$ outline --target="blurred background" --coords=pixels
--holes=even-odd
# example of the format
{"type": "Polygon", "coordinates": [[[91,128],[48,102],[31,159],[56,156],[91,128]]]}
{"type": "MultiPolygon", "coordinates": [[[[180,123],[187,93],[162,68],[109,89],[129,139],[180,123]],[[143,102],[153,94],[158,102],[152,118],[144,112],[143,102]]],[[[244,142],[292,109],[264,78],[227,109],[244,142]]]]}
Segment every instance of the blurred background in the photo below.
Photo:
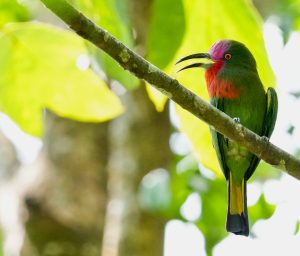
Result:
{"type": "MultiPolygon", "coordinates": [[[[300,181],[262,162],[248,184],[248,201],[251,232],[248,238],[227,234],[225,227],[227,204],[226,182],[220,171],[210,140],[208,126],[168,100],[164,96],[122,69],[108,56],[72,32],[37,0],[0,0],[0,255],[11,256],[95,256],[154,256],[285,255],[298,255],[300,250],[300,181]]],[[[193,70],[177,75],[173,64],[181,57],[196,52],[206,52],[215,41],[226,38],[241,41],[247,45],[257,60],[259,73],[266,87],[274,86],[279,96],[279,112],[276,127],[271,141],[296,156],[300,156],[300,75],[299,70],[300,48],[300,0],[234,0],[230,1],[212,0],[75,0],[70,2],[91,19],[140,54],[202,97],[208,99],[202,70],[193,70]]]]}

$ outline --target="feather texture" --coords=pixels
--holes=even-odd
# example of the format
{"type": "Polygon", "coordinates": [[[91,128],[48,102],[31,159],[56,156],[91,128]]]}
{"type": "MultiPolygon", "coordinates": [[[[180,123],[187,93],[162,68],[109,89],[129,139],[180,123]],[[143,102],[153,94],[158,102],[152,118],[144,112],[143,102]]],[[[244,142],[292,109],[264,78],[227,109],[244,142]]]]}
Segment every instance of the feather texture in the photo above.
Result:
{"type": "MultiPolygon", "coordinates": [[[[277,114],[277,98],[275,90],[270,87],[266,94],[257,72],[255,60],[249,50],[242,44],[235,41],[226,41],[229,46],[222,54],[230,53],[232,58],[228,61],[218,55],[220,59],[214,60],[215,64],[207,70],[205,75],[209,94],[212,98],[210,103],[233,118],[237,117],[243,125],[259,135],[263,136],[270,137],[274,128],[277,114]]],[[[228,209],[226,229],[235,234],[248,236],[249,232],[247,208],[247,198],[246,183],[255,170],[260,160],[245,148],[233,141],[229,140],[222,135],[211,128],[212,141],[222,170],[228,183],[228,209]]]]}

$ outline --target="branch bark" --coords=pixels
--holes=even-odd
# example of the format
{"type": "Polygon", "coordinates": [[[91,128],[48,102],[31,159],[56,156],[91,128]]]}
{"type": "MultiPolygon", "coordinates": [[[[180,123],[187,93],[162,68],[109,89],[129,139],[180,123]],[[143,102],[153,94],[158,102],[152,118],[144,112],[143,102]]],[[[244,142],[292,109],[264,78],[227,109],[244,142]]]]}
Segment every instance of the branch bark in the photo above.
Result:
{"type": "Polygon", "coordinates": [[[129,71],[138,78],[145,80],[169,98],[194,115],[214,128],[228,138],[237,142],[266,162],[284,171],[300,180],[300,162],[297,158],[274,145],[264,138],[259,136],[241,125],[236,123],[228,116],[197,96],[179,83],[176,79],[172,78],[152,64],[128,48],[105,30],[95,24],[72,6],[65,0],[41,0],[45,5],[79,35],[89,41],[115,59],[124,69],[129,71]]]}

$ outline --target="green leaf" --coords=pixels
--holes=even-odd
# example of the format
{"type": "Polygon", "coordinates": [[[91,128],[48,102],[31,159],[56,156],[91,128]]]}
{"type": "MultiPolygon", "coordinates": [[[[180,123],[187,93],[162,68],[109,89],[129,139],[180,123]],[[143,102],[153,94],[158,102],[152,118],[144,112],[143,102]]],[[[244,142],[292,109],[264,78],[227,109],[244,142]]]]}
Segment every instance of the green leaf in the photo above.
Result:
{"type": "MultiPolygon", "coordinates": [[[[133,40],[131,28],[129,22],[127,9],[128,5],[127,1],[111,0],[77,0],[76,2],[82,11],[96,23],[107,30],[110,33],[117,38],[123,43],[130,48],[133,48],[133,40]]],[[[124,71],[124,69],[118,65],[118,63],[109,56],[102,51],[101,51],[94,46],[89,44],[88,47],[91,53],[95,58],[97,62],[105,73],[109,78],[114,79],[118,81],[124,86],[129,89],[136,88],[139,84],[139,80],[129,73],[124,71]]]]}
{"type": "MultiPolygon", "coordinates": [[[[147,59],[152,63],[161,69],[166,70],[170,68],[168,66],[173,64],[175,55],[182,41],[184,35],[185,25],[184,9],[183,8],[182,0],[154,0],[152,4],[151,13],[152,13],[149,28],[149,33],[147,43],[147,59]]],[[[148,85],[147,88],[148,95],[158,111],[163,111],[167,98],[167,97],[148,85]]]]}
{"type": "Polygon", "coordinates": [[[184,8],[183,10],[182,0],[154,0],[152,4],[152,14],[149,28],[149,32],[147,44],[147,59],[155,65],[162,69],[166,68],[170,62],[170,61],[174,59],[176,51],[177,51],[182,41],[184,34],[185,25],[184,8]]]}
{"type": "Polygon", "coordinates": [[[146,90],[150,100],[151,100],[155,107],[158,112],[162,112],[164,109],[166,103],[168,99],[167,97],[155,88],[148,84],[146,84],[146,90]]]}
{"type": "Polygon", "coordinates": [[[21,21],[25,21],[29,20],[29,15],[30,17],[28,10],[22,5],[15,0],[1,0],[0,5],[0,27],[9,22],[21,21]]]}
{"type": "Polygon", "coordinates": [[[83,41],[73,33],[40,23],[15,23],[5,27],[0,35],[0,104],[2,111],[6,113],[13,119],[26,131],[34,135],[40,135],[42,131],[42,109],[46,107],[54,111],[58,114],[62,116],[82,121],[89,121],[93,122],[104,121],[115,117],[122,113],[123,109],[119,100],[94,73],[90,68],[80,71],[76,64],[79,57],[87,54],[83,41]]]}
{"type": "MultiPolygon", "coordinates": [[[[184,40],[182,46],[178,52],[177,59],[192,53],[208,51],[211,45],[215,42],[221,39],[232,39],[244,42],[254,55],[257,61],[259,73],[265,86],[274,85],[274,76],[269,64],[262,33],[262,22],[256,11],[249,1],[243,0],[222,1],[214,0],[183,0],[187,26],[184,40]]],[[[207,167],[215,171],[216,173],[221,174],[215,153],[213,149],[208,126],[178,106],[177,111],[180,118],[181,130],[186,133],[192,143],[195,152],[201,162],[207,167]]],[[[204,73],[199,69],[195,69],[188,72],[182,72],[177,77],[182,84],[203,98],[208,99],[207,89],[204,80],[204,73]]]]}

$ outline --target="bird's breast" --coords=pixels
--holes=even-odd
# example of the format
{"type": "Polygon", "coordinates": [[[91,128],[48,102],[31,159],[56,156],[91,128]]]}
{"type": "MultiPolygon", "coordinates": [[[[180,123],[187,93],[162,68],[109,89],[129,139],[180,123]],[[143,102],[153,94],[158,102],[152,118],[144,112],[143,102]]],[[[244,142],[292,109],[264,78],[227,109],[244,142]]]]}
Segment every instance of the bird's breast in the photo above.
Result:
{"type": "Polygon", "coordinates": [[[207,70],[206,71],[205,76],[208,92],[210,97],[221,98],[225,98],[232,99],[236,98],[240,96],[240,93],[236,87],[229,81],[223,78],[223,79],[218,78],[218,75],[223,68],[225,64],[221,61],[219,61],[215,63],[207,70]]]}
{"type": "Polygon", "coordinates": [[[240,92],[230,81],[223,79],[219,79],[216,77],[213,78],[215,79],[206,79],[207,86],[208,92],[210,97],[220,98],[233,99],[237,98],[240,96],[240,92]]]}

